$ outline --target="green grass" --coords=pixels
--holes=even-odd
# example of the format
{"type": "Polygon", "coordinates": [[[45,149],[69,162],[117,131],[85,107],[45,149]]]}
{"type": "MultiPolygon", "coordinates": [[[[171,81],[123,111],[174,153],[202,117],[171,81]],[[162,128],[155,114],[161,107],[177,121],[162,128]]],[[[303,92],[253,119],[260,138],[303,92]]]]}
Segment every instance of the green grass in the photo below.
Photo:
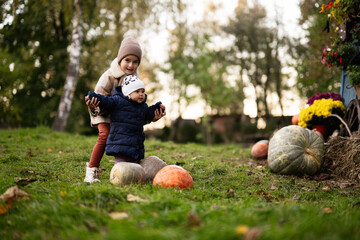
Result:
{"type": "Polygon", "coordinates": [[[105,156],[101,164],[101,177],[102,183],[89,185],[83,182],[85,171],[85,164],[89,159],[96,137],[92,137],[54,132],[44,127],[33,129],[0,130],[0,195],[10,187],[16,185],[30,194],[30,198],[14,202],[8,213],[0,216],[0,239],[158,239],[242,239],[246,237],[236,231],[237,226],[245,225],[252,229],[258,229],[261,233],[260,239],[360,239],[360,202],[358,189],[340,188],[329,181],[317,181],[291,176],[274,175],[266,168],[257,167],[257,162],[250,159],[250,149],[233,144],[229,145],[217,145],[209,147],[197,144],[178,144],[153,140],[145,140],[146,155],[156,155],[170,164],[183,163],[183,167],[190,172],[194,180],[194,187],[190,190],[185,190],[154,188],[151,183],[140,185],[132,185],[122,188],[113,186],[109,181],[109,174],[114,162],[112,157],[105,156]],[[115,212],[127,212],[129,217],[114,221],[108,213],[115,212]],[[129,193],[147,200],[146,202],[129,202],[126,198],[129,193]],[[331,191],[322,190],[322,186],[329,186],[331,191]],[[333,210],[327,213],[323,210],[328,206],[333,210]],[[228,192],[231,188],[235,193],[228,192]]]}

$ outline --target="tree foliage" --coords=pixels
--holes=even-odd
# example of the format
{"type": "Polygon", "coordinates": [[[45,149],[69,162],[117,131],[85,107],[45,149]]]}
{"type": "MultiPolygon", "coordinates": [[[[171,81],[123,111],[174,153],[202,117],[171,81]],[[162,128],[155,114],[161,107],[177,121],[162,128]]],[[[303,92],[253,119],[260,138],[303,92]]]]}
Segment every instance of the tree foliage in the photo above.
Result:
{"type": "MultiPolygon", "coordinates": [[[[228,64],[222,54],[211,47],[213,33],[220,29],[209,20],[203,21],[202,24],[197,23],[193,25],[187,22],[184,12],[188,6],[181,1],[178,1],[174,9],[175,12],[173,21],[176,27],[171,32],[171,46],[167,63],[167,67],[163,70],[172,76],[171,88],[175,96],[177,96],[176,101],[179,106],[178,113],[180,118],[184,110],[193,102],[201,100],[204,102],[204,119],[206,120],[208,115],[217,114],[242,113],[243,99],[244,94],[239,84],[231,85],[228,80],[228,64]]],[[[209,129],[208,121],[204,121],[204,128],[209,129]]],[[[211,139],[207,136],[207,142],[210,143],[211,139]]]]}
{"type": "MultiPolygon", "coordinates": [[[[198,28],[195,26],[190,25],[182,15],[187,6],[178,0],[177,13],[177,17],[173,19],[176,26],[171,32],[171,47],[168,60],[168,67],[163,69],[173,77],[172,90],[177,92],[178,97],[177,102],[182,103],[187,106],[194,100],[203,100],[206,104],[206,108],[205,113],[216,113],[223,114],[230,111],[237,112],[237,109],[242,109],[243,92],[238,85],[234,86],[229,83],[228,78],[228,65],[221,51],[217,51],[211,46],[212,42],[211,38],[213,31],[218,31],[219,29],[213,29],[208,26],[215,26],[209,21],[203,21],[203,25],[198,28]],[[189,90],[192,87],[197,87],[202,93],[194,97],[189,90]],[[238,108],[231,108],[230,105],[235,102],[238,103],[238,108]],[[209,28],[203,28],[206,24],[209,28]]],[[[183,112],[180,110],[179,115],[183,112]]]]}
{"type": "Polygon", "coordinates": [[[17,1],[12,4],[12,1],[4,1],[1,7],[1,18],[2,27],[0,31],[1,57],[4,68],[1,69],[1,81],[7,81],[1,84],[1,109],[5,112],[0,114],[2,122],[9,123],[16,125],[30,126],[36,123],[45,124],[49,123],[51,114],[42,108],[46,103],[49,109],[54,109],[57,103],[53,101],[57,90],[61,88],[64,75],[63,71],[67,56],[66,49],[68,42],[68,35],[69,13],[68,2],[44,1],[40,4],[36,1],[17,1]]]}
{"type": "Polygon", "coordinates": [[[287,87],[283,80],[284,77],[281,72],[282,66],[280,59],[280,55],[281,47],[285,46],[285,38],[278,35],[278,29],[266,26],[266,11],[264,7],[255,2],[253,7],[248,5],[246,0],[240,0],[235,11],[235,16],[230,19],[230,23],[224,27],[224,31],[232,35],[235,39],[234,47],[228,53],[228,59],[232,64],[240,66],[240,70],[239,75],[243,78],[248,80],[255,90],[255,95],[258,117],[270,115],[270,111],[267,97],[272,91],[278,95],[280,108],[282,109],[282,91],[287,87]]]}
{"type": "Polygon", "coordinates": [[[335,35],[334,31],[330,31],[326,28],[327,24],[326,16],[319,14],[321,3],[326,1],[304,0],[300,3],[301,13],[301,17],[300,22],[307,33],[307,37],[304,43],[304,39],[298,39],[293,42],[294,48],[292,54],[297,61],[295,67],[298,74],[296,86],[301,96],[310,97],[317,93],[338,92],[340,87],[340,69],[329,68],[321,63],[323,53],[323,49],[329,45],[330,39],[335,35]]]}
{"type": "MultiPolygon", "coordinates": [[[[227,114],[243,112],[244,86],[247,81],[252,85],[256,92],[256,99],[258,110],[258,116],[266,116],[272,113],[268,102],[269,94],[276,93],[279,99],[279,105],[282,106],[282,91],[287,87],[281,70],[283,66],[281,59],[287,39],[278,36],[277,28],[269,27],[265,24],[266,10],[260,6],[249,7],[244,0],[240,0],[234,16],[227,27],[221,28],[214,14],[220,6],[210,3],[207,18],[200,22],[192,23],[188,21],[186,13],[189,9],[184,1],[153,0],[149,1],[135,0],[111,0],[101,1],[81,0],[83,7],[83,29],[84,33],[79,70],[79,76],[73,99],[67,131],[88,132],[89,119],[84,102],[84,95],[94,87],[101,74],[105,71],[116,56],[121,41],[125,35],[140,36],[150,29],[158,30],[160,21],[166,21],[165,27],[170,33],[169,57],[163,69],[170,76],[171,92],[180,106],[179,111],[180,116],[191,102],[200,101],[205,103],[204,112],[208,114],[227,114]],[[220,39],[234,39],[234,45],[225,49],[217,49],[215,42],[220,39]],[[192,94],[192,89],[196,90],[196,95],[192,94]]],[[[71,43],[72,19],[74,15],[72,0],[16,0],[5,0],[0,3],[0,99],[0,122],[2,126],[34,126],[42,124],[50,126],[56,115],[66,76],[69,59],[69,47],[71,43]]],[[[304,95],[319,89],[328,82],[314,83],[317,71],[310,71],[313,64],[311,52],[307,52],[307,45],[297,45],[297,51],[293,51],[293,56],[300,59],[296,66],[301,76],[297,87],[305,90],[304,95]]],[[[157,66],[150,63],[146,57],[146,49],[140,68],[143,78],[153,90],[157,66]]],[[[312,14],[303,20],[312,23],[312,14]]],[[[328,70],[321,65],[323,71],[328,70]]]]}
{"type": "MultiPolygon", "coordinates": [[[[34,126],[42,124],[51,125],[56,113],[63,88],[69,60],[68,48],[70,44],[72,27],[71,22],[73,14],[73,0],[43,0],[39,1],[29,0],[23,0],[13,1],[9,0],[1,2],[0,17],[0,59],[2,63],[0,70],[0,121],[3,126],[34,126]]],[[[143,26],[148,26],[152,21],[145,24],[151,14],[157,14],[153,8],[154,1],[126,1],[98,1],[82,0],[84,36],[79,71],[79,79],[75,93],[69,124],[67,129],[77,131],[88,123],[88,116],[84,102],[84,96],[88,90],[93,89],[102,72],[106,70],[117,53],[120,41],[125,33],[134,34],[141,32],[143,26]]]]}

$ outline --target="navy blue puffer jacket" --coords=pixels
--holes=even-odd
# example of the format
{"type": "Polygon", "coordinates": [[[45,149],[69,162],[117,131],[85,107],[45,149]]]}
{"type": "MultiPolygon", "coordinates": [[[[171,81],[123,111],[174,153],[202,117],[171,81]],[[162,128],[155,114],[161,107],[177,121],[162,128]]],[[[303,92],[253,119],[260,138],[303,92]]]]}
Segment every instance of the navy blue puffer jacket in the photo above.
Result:
{"type": "Polygon", "coordinates": [[[105,151],[107,155],[113,156],[124,155],[132,158],[135,160],[139,160],[144,158],[144,143],[145,137],[143,129],[143,125],[151,121],[155,116],[154,112],[156,109],[160,109],[161,102],[157,102],[156,104],[149,107],[146,103],[147,95],[145,97],[145,102],[139,103],[123,95],[121,88],[121,86],[117,86],[114,91],[113,96],[105,96],[97,94],[92,91],[88,93],[90,101],[94,96],[100,101],[99,105],[100,109],[109,111],[111,115],[110,132],[106,144],[105,151]]]}

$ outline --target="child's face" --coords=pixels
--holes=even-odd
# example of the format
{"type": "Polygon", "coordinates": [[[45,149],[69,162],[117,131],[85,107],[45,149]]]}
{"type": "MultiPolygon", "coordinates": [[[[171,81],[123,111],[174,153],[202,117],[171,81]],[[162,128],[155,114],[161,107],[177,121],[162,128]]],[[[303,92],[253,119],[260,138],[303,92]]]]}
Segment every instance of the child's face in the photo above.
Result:
{"type": "Polygon", "coordinates": [[[127,56],[121,60],[120,65],[121,70],[127,75],[131,75],[136,74],[136,71],[139,65],[139,58],[134,55],[129,55],[127,56]]]}
{"type": "Polygon", "coordinates": [[[145,99],[145,89],[141,88],[143,89],[139,89],[134,91],[129,95],[130,99],[131,99],[138,102],[138,103],[142,103],[145,99]]]}

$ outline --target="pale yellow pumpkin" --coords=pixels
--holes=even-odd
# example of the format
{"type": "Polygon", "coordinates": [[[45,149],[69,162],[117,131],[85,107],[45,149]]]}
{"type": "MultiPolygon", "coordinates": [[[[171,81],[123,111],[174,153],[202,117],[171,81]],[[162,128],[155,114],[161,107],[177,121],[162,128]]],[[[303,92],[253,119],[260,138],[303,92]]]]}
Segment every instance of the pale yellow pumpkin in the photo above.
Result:
{"type": "Polygon", "coordinates": [[[143,181],[145,174],[143,167],[138,164],[129,162],[121,162],[114,165],[110,173],[110,182],[115,185],[117,186],[121,186],[128,185],[132,183],[138,183],[143,182],[143,181]]]}

